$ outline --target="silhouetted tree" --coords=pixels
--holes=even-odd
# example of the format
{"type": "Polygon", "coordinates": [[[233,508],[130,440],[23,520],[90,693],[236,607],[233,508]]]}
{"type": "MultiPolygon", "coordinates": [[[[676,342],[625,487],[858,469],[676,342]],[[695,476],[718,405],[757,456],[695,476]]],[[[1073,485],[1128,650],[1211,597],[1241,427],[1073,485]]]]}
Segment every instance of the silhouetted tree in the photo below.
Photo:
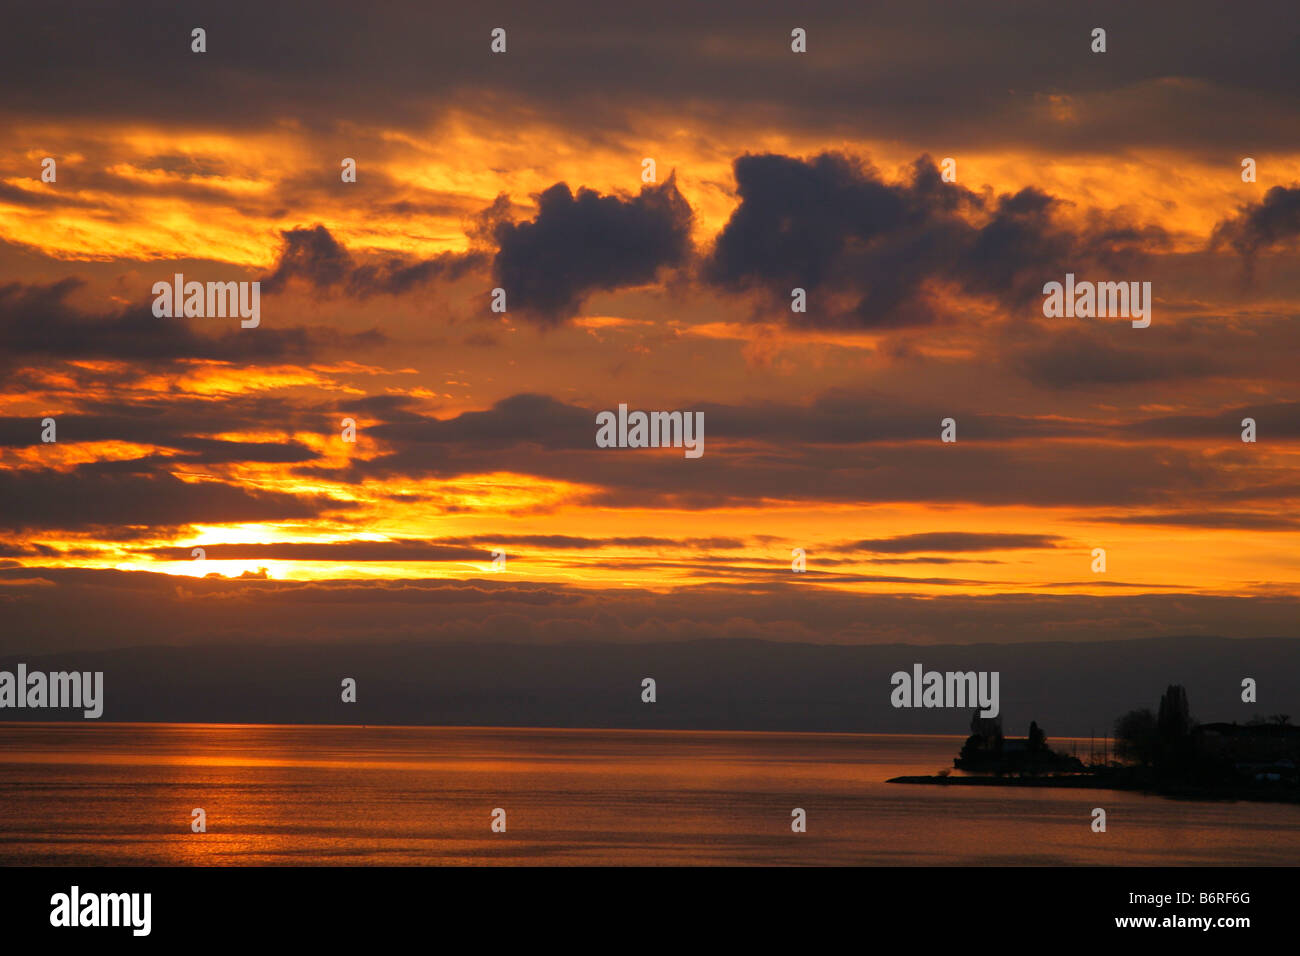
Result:
{"type": "Polygon", "coordinates": [[[1157,732],[1159,740],[1159,750],[1156,760],[1157,765],[1165,770],[1180,770],[1190,762],[1192,747],[1191,733],[1193,728],[1186,691],[1181,685],[1170,685],[1161,699],[1157,721],[1157,732]]]}
{"type": "Polygon", "coordinates": [[[1036,721],[1031,721],[1028,738],[1027,747],[1030,752],[1035,753],[1041,752],[1047,750],[1047,739],[1044,733],[1038,726],[1036,721]]]}
{"type": "Polygon", "coordinates": [[[1155,764],[1159,750],[1159,737],[1157,729],[1157,719],[1150,709],[1144,708],[1128,712],[1116,721],[1114,730],[1116,754],[1120,757],[1147,766],[1155,764]]]}
{"type": "Polygon", "coordinates": [[[1180,685],[1169,685],[1160,702],[1157,723],[1161,739],[1167,741],[1175,741],[1191,732],[1191,721],[1188,702],[1185,689],[1180,685]]]}

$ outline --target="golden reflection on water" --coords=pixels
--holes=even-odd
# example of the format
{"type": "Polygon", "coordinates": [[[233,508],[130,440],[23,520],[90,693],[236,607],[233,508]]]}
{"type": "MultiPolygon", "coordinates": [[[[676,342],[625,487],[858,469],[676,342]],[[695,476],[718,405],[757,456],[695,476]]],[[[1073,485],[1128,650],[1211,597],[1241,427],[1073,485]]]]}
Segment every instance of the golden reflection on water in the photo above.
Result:
{"type": "Polygon", "coordinates": [[[1114,791],[909,786],[884,783],[892,775],[932,773],[950,764],[962,738],[900,735],[732,733],[727,732],[326,726],[0,723],[0,862],[67,864],[718,864],[1292,864],[1300,851],[1300,807],[1266,804],[1183,802],[1114,791]],[[1091,833],[1089,812],[1097,805],[1108,808],[1109,833],[1091,833]],[[507,833],[490,832],[490,814],[496,806],[507,809],[507,833]],[[792,808],[807,809],[808,832],[790,832],[792,808]],[[190,832],[191,811],[206,810],[208,832],[190,832]]]}

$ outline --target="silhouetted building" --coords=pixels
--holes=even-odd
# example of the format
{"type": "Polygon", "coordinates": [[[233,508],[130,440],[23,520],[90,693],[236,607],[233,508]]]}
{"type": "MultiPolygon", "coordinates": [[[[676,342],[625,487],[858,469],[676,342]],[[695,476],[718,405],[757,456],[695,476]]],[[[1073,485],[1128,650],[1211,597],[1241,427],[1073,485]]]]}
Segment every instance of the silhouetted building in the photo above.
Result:
{"type": "Polygon", "coordinates": [[[1300,762],[1300,728],[1282,723],[1254,723],[1243,725],[1235,723],[1212,723],[1198,726],[1193,733],[1197,755],[1203,759],[1229,762],[1239,774],[1263,782],[1297,783],[1297,766],[1300,762]]]}

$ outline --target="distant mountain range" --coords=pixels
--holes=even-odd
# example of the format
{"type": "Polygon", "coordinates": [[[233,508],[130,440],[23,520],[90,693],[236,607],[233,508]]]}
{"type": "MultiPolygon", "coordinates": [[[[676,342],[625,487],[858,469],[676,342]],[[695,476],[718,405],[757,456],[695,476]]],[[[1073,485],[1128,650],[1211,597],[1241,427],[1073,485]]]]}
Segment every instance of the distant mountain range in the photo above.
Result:
{"type": "MultiPolygon", "coordinates": [[[[1300,638],[1234,639],[1193,636],[1089,643],[842,646],[723,640],[647,644],[447,645],[387,644],[363,647],[326,644],[293,647],[158,647],[0,658],[0,668],[104,671],[104,721],[160,721],[491,725],[866,732],[967,733],[971,710],[896,709],[890,705],[890,674],[919,662],[929,671],[1000,671],[1001,715],[1008,734],[1022,734],[1032,718],[1050,735],[1108,734],[1117,715],[1142,705],[1154,709],[1168,683],[1186,686],[1194,716],[1203,721],[1246,721],[1253,717],[1287,712],[1300,722],[1300,638]],[[1258,681],[1258,704],[1241,702],[1241,680],[1248,676],[1258,681]],[[357,680],[357,702],[342,703],[341,682],[348,677],[357,680]],[[656,680],[656,703],[642,703],[642,678],[656,680]]],[[[81,719],[78,712],[1,709],[0,720],[81,719]]]]}

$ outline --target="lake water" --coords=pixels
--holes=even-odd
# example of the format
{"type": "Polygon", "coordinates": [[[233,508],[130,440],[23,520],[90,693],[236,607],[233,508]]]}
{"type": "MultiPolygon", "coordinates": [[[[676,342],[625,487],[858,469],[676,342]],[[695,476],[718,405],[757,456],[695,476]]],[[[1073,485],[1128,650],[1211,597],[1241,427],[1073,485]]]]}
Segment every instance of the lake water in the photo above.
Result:
{"type": "Polygon", "coordinates": [[[959,737],[475,728],[0,723],[0,864],[148,865],[327,864],[694,864],[1293,865],[1300,860],[1300,806],[1241,802],[1190,802],[1116,791],[937,787],[885,784],[892,775],[932,773],[951,764],[959,737]],[[1092,808],[1107,809],[1108,832],[1090,831],[1092,808]],[[791,809],[807,810],[807,833],[791,833],[791,809]],[[191,833],[191,810],[206,810],[208,833],[191,833]],[[491,833],[491,813],[506,809],[507,833],[491,833]]]}

